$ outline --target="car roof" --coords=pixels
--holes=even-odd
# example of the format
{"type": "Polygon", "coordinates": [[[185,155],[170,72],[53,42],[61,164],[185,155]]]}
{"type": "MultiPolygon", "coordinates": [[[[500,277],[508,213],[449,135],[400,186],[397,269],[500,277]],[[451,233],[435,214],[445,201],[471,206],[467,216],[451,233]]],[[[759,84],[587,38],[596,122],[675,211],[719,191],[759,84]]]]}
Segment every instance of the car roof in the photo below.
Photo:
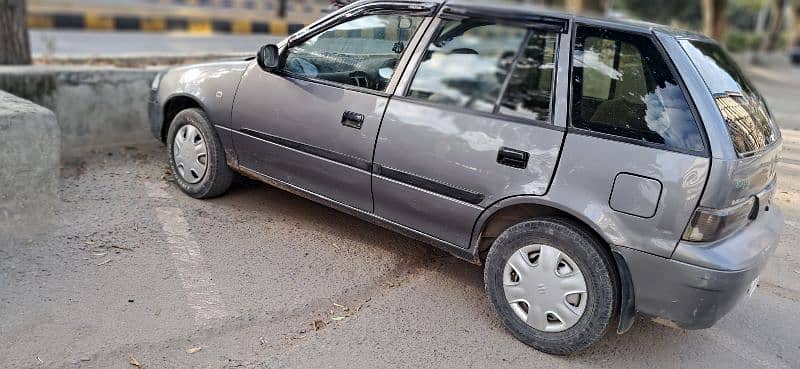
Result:
{"type": "MultiPolygon", "coordinates": [[[[617,17],[609,17],[591,14],[575,14],[530,4],[520,4],[500,3],[489,0],[404,0],[411,2],[433,3],[455,7],[480,10],[482,14],[490,15],[495,14],[502,15],[506,18],[533,16],[557,18],[571,20],[580,23],[617,30],[640,33],[649,33],[657,31],[680,38],[693,39],[707,41],[713,41],[705,35],[659,24],[617,17]]],[[[387,0],[364,0],[359,3],[367,3],[387,0]]]]}

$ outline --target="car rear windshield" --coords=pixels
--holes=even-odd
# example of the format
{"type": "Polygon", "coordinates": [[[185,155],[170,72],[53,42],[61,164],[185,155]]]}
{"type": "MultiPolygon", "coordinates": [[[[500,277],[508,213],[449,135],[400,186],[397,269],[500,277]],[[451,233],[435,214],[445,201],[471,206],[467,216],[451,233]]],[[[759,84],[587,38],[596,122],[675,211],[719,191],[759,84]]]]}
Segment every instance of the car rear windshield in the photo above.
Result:
{"type": "Polygon", "coordinates": [[[683,40],[681,44],[705,81],[709,89],[714,96],[717,105],[726,123],[732,139],[734,147],[739,155],[744,156],[760,151],[776,141],[778,137],[778,132],[762,96],[757,92],[732,59],[718,44],[705,41],[683,40]]]}

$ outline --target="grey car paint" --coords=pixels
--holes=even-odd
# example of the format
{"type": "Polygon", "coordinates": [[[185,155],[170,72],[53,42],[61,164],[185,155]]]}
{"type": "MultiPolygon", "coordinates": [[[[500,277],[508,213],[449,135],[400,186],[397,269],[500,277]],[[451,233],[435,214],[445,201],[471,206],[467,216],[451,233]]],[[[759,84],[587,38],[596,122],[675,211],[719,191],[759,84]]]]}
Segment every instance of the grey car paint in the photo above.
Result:
{"type": "Polygon", "coordinates": [[[712,245],[695,245],[681,241],[674,259],[656,258],[646,253],[625,247],[616,247],[615,251],[624,256],[634,282],[637,310],[672,321],[687,329],[702,329],[711,327],[718,319],[727,313],[754,288],[754,284],[766,265],[769,258],[775,251],[783,226],[783,216],[778,208],[774,207],[766,211],[749,226],[742,229],[734,235],[712,245]]]}
{"type": "Polygon", "coordinates": [[[159,92],[157,98],[161,105],[177,96],[185,96],[193,99],[204,109],[214,124],[219,126],[228,127],[231,121],[231,110],[238,85],[244,71],[252,63],[249,59],[228,60],[181,67],[171,69],[161,77],[159,92]]]}
{"type": "Polygon", "coordinates": [[[159,87],[151,98],[149,110],[151,132],[162,141],[166,140],[166,136],[165,109],[170,109],[168,105],[181,99],[189,99],[204,110],[214,124],[224,129],[218,130],[218,134],[223,144],[229,165],[233,167],[237,167],[237,154],[233,147],[229,131],[224,128],[229,126],[231,121],[231,109],[240,79],[247,66],[251,64],[250,58],[246,59],[227,60],[175,68],[163,72],[156,77],[159,81],[159,87]]]}
{"type": "MultiPolygon", "coordinates": [[[[690,329],[710,326],[729,310],[758,274],[777,243],[782,217],[778,208],[764,206],[755,222],[723,240],[701,246],[679,240],[696,206],[720,208],[760,194],[774,182],[774,164],[780,152],[780,142],[746,159],[735,156],[725,124],[703,80],[677,42],[680,37],[701,37],[654,25],[603,20],[515,7],[484,5],[481,11],[552,17],[656,37],[675,67],[706,134],[708,155],[690,155],[594,135],[569,127],[570,49],[562,36],[556,86],[553,128],[521,127],[516,122],[429,106],[393,96],[395,87],[402,92],[409,79],[397,72],[385,97],[262,72],[253,61],[228,61],[174,69],[164,74],[151,104],[154,133],[162,131],[164,108],[175,95],[194,98],[218,128],[232,167],[272,184],[432,244],[468,260],[479,262],[479,244],[485,224],[505,208],[522,204],[546,206],[573,216],[595,231],[621,257],[619,269],[635,289],[635,297],[631,302],[640,313],[662,316],[690,329]],[[383,174],[383,167],[484,196],[476,203],[458,200],[383,174]],[[506,169],[487,159],[488,143],[494,146],[508,145],[530,151],[534,160],[526,171],[506,169]],[[654,200],[655,186],[630,186],[612,202],[614,182],[621,173],[660,182],[661,188],[652,217],[625,197],[641,198],[650,209],[654,200]],[[368,116],[362,133],[340,125],[341,113],[351,106],[368,116]],[[536,140],[527,141],[509,133],[521,130],[536,132],[536,140]],[[342,156],[370,163],[371,168],[353,168],[342,156]],[[371,142],[377,142],[374,160],[369,148],[371,142]],[[423,116],[439,118],[423,126],[423,116]],[[474,132],[485,136],[486,140],[474,140],[474,132]],[[247,82],[238,85],[246,69],[247,82]],[[280,117],[266,125],[265,117],[280,117]],[[446,136],[445,124],[455,133],[446,136]],[[276,136],[284,141],[262,139],[276,136]]],[[[300,38],[324,28],[338,16],[359,7],[369,7],[372,2],[365,1],[344,9],[292,37],[300,38]]],[[[419,58],[424,45],[420,44],[408,57],[419,58]]],[[[468,2],[457,0],[446,3],[468,8],[468,2]]]]}
{"type": "Polygon", "coordinates": [[[655,32],[680,74],[704,124],[705,131],[711,150],[712,161],[708,181],[708,187],[715,190],[705,192],[700,206],[711,208],[724,208],[740,202],[762,190],[775,180],[777,163],[782,145],[782,138],[765,150],[755,155],[743,158],[738,156],[731,144],[731,138],[725,122],[720,113],[706,83],[678,42],[683,39],[711,41],[704,36],[686,33],[671,34],[664,31],[655,32]]]}
{"type": "Polygon", "coordinates": [[[305,80],[265,72],[253,63],[243,77],[233,111],[233,140],[239,156],[239,164],[250,169],[293,184],[363,210],[372,211],[371,176],[370,169],[375,141],[388,98],[359,91],[353,91],[305,80]],[[343,155],[367,164],[365,168],[344,165],[331,160],[267,140],[260,134],[300,143],[343,155]],[[360,130],[342,125],[342,116],[347,109],[365,115],[363,126],[360,130]],[[297,101],[303,101],[303,105],[297,105],[297,101]]]}
{"type": "Polygon", "coordinates": [[[468,247],[473,225],[483,208],[503,198],[517,194],[544,195],[547,190],[556,165],[564,135],[563,131],[520,122],[488,117],[419,103],[412,100],[393,98],[385,116],[376,148],[375,164],[428,178],[483,195],[483,201],[478,206],[420,189],[408,187],[381,176],[375,176],[374,183],[376,214],[396,221],[455,244],[468,247]],[[498,152],[503,146],[527,152],[531,155],[526,169],[520,169],[497,164],[498,152]]]}
{"type": "MultiPolygon", "coordinates": [[[[552,123],[531,122],[428,103],[404,97],[393,97],[383,121],[376,148],[375,165],[408,173],[481,195],[481,202],[473,204],[405,184],[381,175],[374,175],[373,188],[376,214],[380,216],[412,227],[437,238],[469,249],[474,223],[486,207],[502,199],[519,194],[543,195],[548,191],[559,156],[565,133],[566,112],[562,109],[555,109],[552,123]],[[504,147],[523,151],[529,154],[528,166],[522,169],[497,164],[498,151],[504,147]]],[[[398,93],[407,89],[423,56],[419,51],[411,60],[399,84],[398,93]]],[[[561,75],[569,68],[568,55],[561,54],[557,60],[556,74],[561,75]]],[[[435,36],[438,20],[430,26],[421,44],[425,45],[435,36]]],[[[554,96],[566,96],[568,85],[555,83],[554,96]]],[[[560,44],[569,44],[570,34],[562,34],[560,44]]]]}
{"type": "MultiPolygon", "coordinates": [[[[709,159],[685,154],[579,134],[568,134],[564,146],[562,157],[550,192],[547,196],[549,200],[583,214],[611,244],[629,247],[668,258],[674,250],[701,196],[709,168],[709,159]],[[615,178],[619,173],[629,173],[658,180],[663,184],[660,203],[653,217],[645,218],[610,209],[609,198],[615,178]]],[[[648,197],[649,189],[636,188],[630,197],[648,197]]]]}
{"type": "Polygon", "coordinates": [[[655,216],[661,197],[663,186],[660,181],[655,179],[627,173],[620,173],[616,177],[613,183],[609,205],[613,210],[631,215],[647,218],[655,216]]]}

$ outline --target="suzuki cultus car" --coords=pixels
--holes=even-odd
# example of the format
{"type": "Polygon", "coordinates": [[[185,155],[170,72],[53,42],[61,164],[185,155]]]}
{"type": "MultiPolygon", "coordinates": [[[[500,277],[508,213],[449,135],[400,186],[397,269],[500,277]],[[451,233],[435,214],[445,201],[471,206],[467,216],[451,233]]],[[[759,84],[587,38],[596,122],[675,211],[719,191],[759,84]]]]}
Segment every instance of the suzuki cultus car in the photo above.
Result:
{"type": "Polygon", "coordinates": [[[457,1],[358,1],[331,14],[276,45],[265,45],[255,57],[174,68],[159,74],[153,82],[150,113],[153,134],[165,143],[177,185],[190,197],[207,198],[224,194],[238,172],[425,242],[468,261],[485,265],[485,288],[492,307],[509,332],[523,342],[550,354],[570,354],[589,347],[609,329],[626,332],[638,312],[689,329],[709,328],[755,288],[758,277],[777,244],[783,220],[780,210],[770,202],[776,187],[776,165],[781,147],[781,134],[762,97],[717,43],[703,36],[656,25],[592,18],[528,8],[457,1]]]}

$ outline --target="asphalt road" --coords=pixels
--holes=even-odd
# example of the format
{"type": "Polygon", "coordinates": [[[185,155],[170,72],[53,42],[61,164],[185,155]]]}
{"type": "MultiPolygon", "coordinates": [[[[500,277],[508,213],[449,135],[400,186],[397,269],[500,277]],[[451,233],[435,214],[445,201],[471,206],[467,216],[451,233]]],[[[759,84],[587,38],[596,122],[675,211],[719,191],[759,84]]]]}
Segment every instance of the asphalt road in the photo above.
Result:
{"type": "MultiPolygon", "coordinates": [[[[782,180],[776,200],[787,216],[786,232],[753,297],[743,303],[711,330],[683,331],[640,319],[626,336],[610,333],[600,343],[582,354],[566,358],[544,355],[516,341],[495,318],[484,295],[481,268],[457,260],[414,241],[276,189],[250,181],[239,181],[227,196],[209,201],[192,200],[165,179],[164,150],[158,144],[97,153],[81,164],[64,168],[57,225],[42,238],[0,247],[0,367],[130,368],[133,360],[147,368],[445,368],[785,368],[800,368],[800,157],[800,132],[786,129],[786,151],[779,169],[782,180]]],[[[792,120],[783,126],[800,126],[800,119],[790,110],[793,96],[765,86],[774,82],[766,76],[758,77],[778,113],[792,120]]],[[[788,72],[775,74],[784,82],[788,72]]]]}
{"type": "Polygon", "coordinates": [[[35,57],[49,56],[70,57],[125,56],[153,55],[153,51],[165,54],[196,54],[200,55],[209,54],[254,52],[267,43],[277,43],[282,37],[263,35],[194,35],[182,33],[101,32],[77,31],[62,30],[54,31],[31,30],[30,37],[32,52],[35,57]]]}

